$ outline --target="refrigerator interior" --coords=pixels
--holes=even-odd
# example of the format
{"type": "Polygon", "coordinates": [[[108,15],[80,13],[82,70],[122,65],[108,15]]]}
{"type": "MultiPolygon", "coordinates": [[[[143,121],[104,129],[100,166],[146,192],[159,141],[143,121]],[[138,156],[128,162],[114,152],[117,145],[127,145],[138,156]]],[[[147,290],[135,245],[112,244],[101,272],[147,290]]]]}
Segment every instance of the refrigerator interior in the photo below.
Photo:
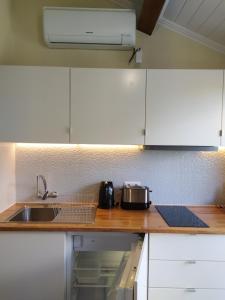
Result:
{"type": "Polygon", "coordinates": [[[70,235],[70,257],[68,265],[68,275],[70,279],[68,289],[68,300],[115,300],[124,299],[123,297],[124,289],[118,289],[118,285],[126,285],[126,282],[129,275],[129,270],[131,263],[131,256],[133,250],[140,238],[137,234],[115,233],[84,233],[83,234],[70,235]],[[125,277],[124,273],[128,273],[125,277]]]}

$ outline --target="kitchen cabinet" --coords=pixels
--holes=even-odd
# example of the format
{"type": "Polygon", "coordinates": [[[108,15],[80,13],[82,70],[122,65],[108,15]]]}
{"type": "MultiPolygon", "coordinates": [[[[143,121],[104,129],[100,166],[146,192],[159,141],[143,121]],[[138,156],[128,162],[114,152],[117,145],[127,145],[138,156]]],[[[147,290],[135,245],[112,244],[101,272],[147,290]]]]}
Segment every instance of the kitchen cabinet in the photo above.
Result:
{"type": "Polygon", "coordinates": [[[61,300],[65,299],[65,290],[66,292],[65,277],[66,272],[65,265],[65,242],[65,233],[23,232],[0,232],[0,260],[1,264],[0,273],[0,291],[1,299],[8,300],[16,299],[17,300],[26,300],[30,299],[35,300],[61,300]]]}
{"type": "Polygon", "coordinates": [[[146,70],[122,69],[78,69],[71,69],[71,143],[86,144],[144,144],[145,112],[145,98],[146,76],[146,70]]]}
{"type": "MultiPolygon", "coordinates": [[[[222,110],[223,82],[223,70],[157,70],[123,69],[99,69],[77,68],[9,66],[0,66],[0,142],[7,142],[98,144],[119,144],[123,145],[136,144],[178,146],[220,146],[221,122],[225,131],[225,109],[222,110]],[[223,114],[223,122],[220,118],[223,114]]],[[[222,145],[225,145],[225,134],[222,138],[222,145]]]]}
{"type": "Polygon", "coordinates": [[[220,140],[221,121],[222,103],[223,77],[223,70],[147,70],[147,77],[146,114],[146,133],[145,144],[150,145],[165,145],[172,146],[176,145],[195,146],[220,146],[220,140]]]}
{"type": "Polygon", "coordinates": [[[224,279],[225,275],[225,237],[222,235],[213,235],[163,234],[149,234],[149,267],[148,300],[175,299],[186,299],[197,300],[204,299],[210,300],[219,299],[223,299],[225,292],[225,283],[224,279]]]}
{"type": "Polygon", "coordinates": [[[147,300],[148,284],[148,233],[141,237],[137,234],[123,233],[105,233],[75,232],[71,233],[59,232],[0,232],[0,260],[1,264],[0,273],[0,291],[1,299],[8,300],[24,300],[28,299],[37,300],[95,300],[147,300]]]}
{"type": "Polygon", "coordinates": [[[211,289],[216,289],[225,288],[225,284],[224,280],[225,276],[225,262],[211,261],[197,261],[193,260],[179,261],[167,261],[151,260],[149,266],[149,270],[152,270],[149,274],[149,287],[155,287],[162,288],[166,287],[177,288],[188,288],[211,289]],[[217,275],[215,278],[215,273],[217,275]]]}
{"type": "Polygon", "coordinates": [[[148,294],[149,292],[149,300],[155,300],[153,299],[160,300],[216,300],[224,300],[225,298],[225,289],[218,290],[212,289],[180,289],[162,288],[164,289],[156,288],[150,288],[148,294]]]}
{"type": "Polygon", "coordinates": [[[45,143],[69,143],[69,68],[45,67],[2,66],[0,66],[0,141],[5,142],[22,142],[45,143]]]}
{"type": "Polygon", "coordinates": [[[225,236],[216,234],[212,235],[203,234],[205,235],[193,234],[151,234],[151,250],[148,257],[152,260],[158,259],[159,260],[179,260],[183,261],[188,260],[199,260],[208,261],[206,260],[215,261],[225,261],[225,236]],[[216,247],[215,245],[220,245],[216,247]]]}

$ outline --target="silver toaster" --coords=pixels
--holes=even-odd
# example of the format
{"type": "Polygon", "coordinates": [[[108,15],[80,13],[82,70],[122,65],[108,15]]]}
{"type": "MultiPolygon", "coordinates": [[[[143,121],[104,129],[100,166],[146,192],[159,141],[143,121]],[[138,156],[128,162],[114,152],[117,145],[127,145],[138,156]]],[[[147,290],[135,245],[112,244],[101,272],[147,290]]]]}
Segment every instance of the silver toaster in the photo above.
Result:
{"type": "Polygon", "coordinates": [[[147,209],[149,208],[151,203],[150,198],[150,192],[151,192],[147,186],[131,185],[124,185],[122,192],[121,207],[124,209],[136,210],[143,209],[147,209]]]}

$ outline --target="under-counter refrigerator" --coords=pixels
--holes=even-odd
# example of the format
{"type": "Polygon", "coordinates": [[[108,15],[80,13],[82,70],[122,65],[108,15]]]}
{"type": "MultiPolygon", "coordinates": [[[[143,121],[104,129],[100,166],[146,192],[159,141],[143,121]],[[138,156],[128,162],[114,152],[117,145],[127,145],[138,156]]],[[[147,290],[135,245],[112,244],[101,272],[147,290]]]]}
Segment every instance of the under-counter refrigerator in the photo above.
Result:
{"type": "Polygon", "coordinates": [[[67,235],[67,300],[147,300],[148,254],[148,235],[143,235],[127,233],[81,233],[71,233],[67,235]]]}

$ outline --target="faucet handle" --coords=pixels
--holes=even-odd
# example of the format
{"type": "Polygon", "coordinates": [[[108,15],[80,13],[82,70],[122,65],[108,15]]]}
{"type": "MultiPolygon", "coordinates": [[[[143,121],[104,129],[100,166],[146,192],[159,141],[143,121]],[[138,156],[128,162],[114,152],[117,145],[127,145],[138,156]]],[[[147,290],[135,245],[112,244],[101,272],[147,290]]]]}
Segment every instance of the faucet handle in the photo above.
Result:
{"type": "Polygon", "coordinates": [[[42,198],[42,200],[44,200],[50,196],[48,196],[49,194],[47,190],[43,195],[42,198]]]}
{"type": "Polygon", "coordinates": [[[58,194],[57,192],[50,192],[49,194],[48,192],[48,197],[51,198],[57,198],[58,194]]]}

